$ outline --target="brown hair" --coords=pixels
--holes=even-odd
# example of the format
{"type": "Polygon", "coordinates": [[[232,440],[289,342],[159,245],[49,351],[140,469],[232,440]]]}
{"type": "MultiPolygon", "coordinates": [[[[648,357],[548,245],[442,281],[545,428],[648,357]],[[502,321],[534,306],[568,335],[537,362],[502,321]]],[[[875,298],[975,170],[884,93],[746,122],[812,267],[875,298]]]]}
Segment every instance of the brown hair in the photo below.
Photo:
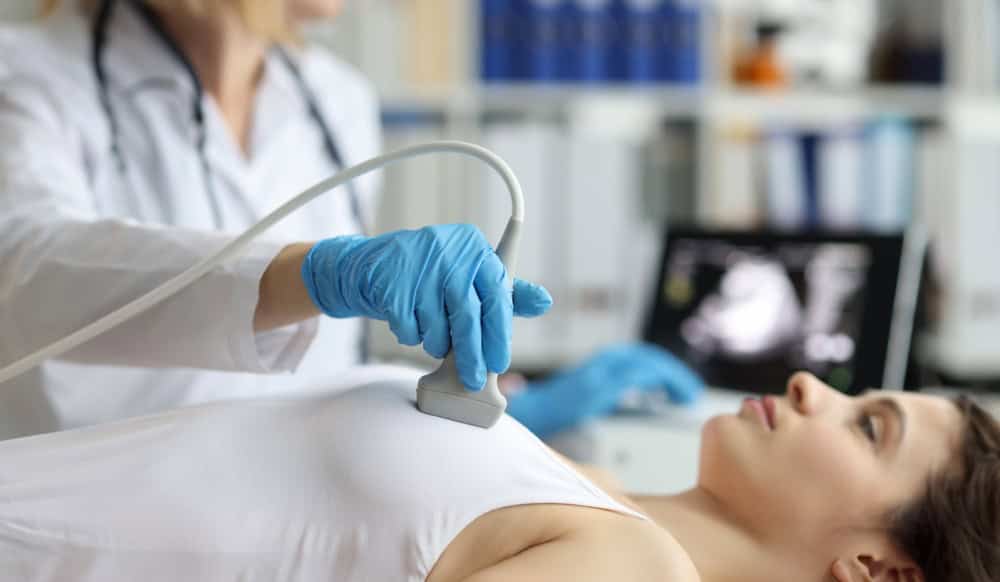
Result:
{"type": "MultiPolygon", "coordinates": [[[[285,9],[285,3],[280,0],[227,0],[232,3],[248,27],[253,33],[272,41],[279,42],[295,42],[298,38],[296,27],[290,22],[285,9]]],[[[142,0],[165,10],[183,8],[195,14],[204,12],[207,1],[219,1],[217,0],[142,0]]],[[[63,0],[43,0],[41,10],[43,16],[49,15],[59,7],[63,0]]],[[[96,5],[96,0],[82,0],[91,4],[96,5]]]]}
{"type": "Polygon", "coordinates": [[[895,513],[890,520],[890,535],[903,551],[920,566],[926,580],[933,582],[1000,582],[1000,426],[990,414],[963,396],[955,401],[966,422],[954,468],[932,477],[921,497],[895,513]]]}

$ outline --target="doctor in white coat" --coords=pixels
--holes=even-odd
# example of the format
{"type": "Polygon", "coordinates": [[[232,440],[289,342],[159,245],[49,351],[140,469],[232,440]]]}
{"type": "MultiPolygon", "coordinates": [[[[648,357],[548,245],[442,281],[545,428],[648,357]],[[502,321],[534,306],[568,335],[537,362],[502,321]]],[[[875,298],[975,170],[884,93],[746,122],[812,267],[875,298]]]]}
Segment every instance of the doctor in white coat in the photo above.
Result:
{"type": "MultiPolygon", "coordinates": [[[[341,0],[46,0],[48,16],[30,24],[0,26],[0,367],[5,366],[136,298],[210,254],[292,194],[337,171],[380,153],[378,103],[370,85],[354,70],[328,54],[297,42],[296,24],[306,19],[334,17],[341,0]]],[[[385,320],[402,344],[418,345],[437,358],[454,349],[462,382],[473,391],[484,384],[486,371],[502,372],[509,366],[511,318],[543,314],[552,302],[544,288],[510,279],[479,230],[467,225],[436,226],[372,237],[366,231],[379,183],[370,174],[319,199],[281,223],[241,258],[213,271],[170,300],[55,360],[0,385],[0,439],[88,425],[211,400],[290,394],[314,389],[363,359],[363,318],[385,320]]],[[[539,434],[555,432],[613,409],[621,391],[630,387],[666,388],[675,401],[691,400],[701,388],[697,377],[660,349],[616,346],[582,366],[533,385],[511,401],[510,412],[539,434]]]]}
{"type": "MultiPolygon", "coordinates": [[[[335,15],[339,0],[54,0],[41,21],[0,28],[0,368],[146,292],[211,253],[291,195],[340,169],[380,153],[378,104],[369,84],[356,72],[325,53],[294,42],[296,21],[335,15]]],[[[309,389],[361,360],[362,317],[387,320],[401,340],[440,355],[455,347],[466,386],[477,389],[486,370],[500,372],[509,364],[511,285],[494,253],[472,226],[437,227],[374,238],[364,236],[378,183],[371,174],[316,201],[281,224],[240,259],[219,268],[164,304],[67,354],[0,385],[0,439],[69,428],[210,400],[279,394],[309,389]],[[374,287],[380,280],[391,280],[388,290],[374,287]],[[455,312],[476,314],[455,322],[455,312]]],[[[513,295],[523,300],[519,313],[542,313],[550,300],[543,289],[516,281],[513,295]]]]}

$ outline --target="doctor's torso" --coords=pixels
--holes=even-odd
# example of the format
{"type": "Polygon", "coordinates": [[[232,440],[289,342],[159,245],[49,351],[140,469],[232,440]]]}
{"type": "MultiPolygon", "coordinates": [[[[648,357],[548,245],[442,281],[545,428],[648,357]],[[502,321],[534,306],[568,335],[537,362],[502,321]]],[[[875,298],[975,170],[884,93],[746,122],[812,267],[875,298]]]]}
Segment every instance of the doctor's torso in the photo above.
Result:
{"type": "MultiPolygon", "coordinates": [[[[126,2],[111,17],[103,56],[107,73],[107,107],[102,106],[93,67],[91,16],[71,3],[51,17],[30,25],[0,29],[0,105],[8,116],[24,113],[25,123],[56,117],[63,131],[57,143],[33,143],[0,134],[10,167],[26,167],[25,175],[37,174],[42,189],[49,180],[101,219],[235,235],[296,193],[338,170],[324,146],[324,130],[309,113],[307,102],[288,65],[273,54],[269,55],[256,93],[247,151],[241,149],[211,98],[203,99],[206,173],[196,143],[198,129],[192,114],[194,87],[188,74],[126,2]],[[57,169],[48,174],[43,164],[54,150],[77,166],[61,175],[57,169]],[[123,165],[113,155],[108,111],[113,113],[123,165]]],[[[358,361],[360,321],[323,318],[274,333],[258,334],[253,341],[281,369],[296,369],[294,374],[256,374],[171,367],[157,368],[50,362],[0,387],[0,434],[2,438],[83,425],[204,401],[283,393],[304,389],[358,361]]],[[[294,55],[323,120],[347,165],[375,156],[380,146],[376,103],[367,84],[354,71],[318,51],[306,49],[294,55]]],[[[278,224],[266,237],[279,244],[360,232],[346,188],[339,188],[278,224]]],[[[32,196],[23,176],[2,176],[4,210],[31,213],[32,196]]],[[[158,257],[139,248],[112,250],[121,259],[113,268],[143,272],[157,269],[158,257]]],[[[370,216],[377,182],[373,176],[355,182],[364,215],[370,216]]],[[[177,349],[184,336],[167,321],[159,324],[164,349],[177,349]]],[[[74,281],[69,277],[51,282],[63,289],[67,303],[73,301],[74,281]]],[[[40,301],[28,306],[59,317],[60,305],[40,301]]],[[[208,297],[220,304],[220,318],[228,297],[208,297]]],[[[0,273],[0,280],[16,280],[18,273],[0,273]]]]}

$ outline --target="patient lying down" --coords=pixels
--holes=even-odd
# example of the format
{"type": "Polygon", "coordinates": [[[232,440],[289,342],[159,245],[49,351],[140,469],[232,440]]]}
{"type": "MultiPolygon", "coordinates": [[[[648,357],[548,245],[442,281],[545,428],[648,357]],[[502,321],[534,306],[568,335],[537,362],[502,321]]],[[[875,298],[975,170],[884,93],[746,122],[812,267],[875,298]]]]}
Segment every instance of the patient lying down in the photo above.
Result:
{"type": "Polygon", "coordinates": [[[785,397],[746,402],[737,413],[713,418],[703,428],[700,474],[696,488],[676,496],[630,497],[558,457],[510,417],[487,431],[420,414],[413,406],[415,373],[369,367],[344,380],[357,388],[334,397],[205,405],[97,427],[0,443],[0,579],[23,581],[426,581],[433,582],[567,581],[665,582],[884,581],[985,582],[999,580],[1000,432],[992,419],[974,405],[927,396],[886,392],[847,398],[805,373],[792,377],[785,397]]]}

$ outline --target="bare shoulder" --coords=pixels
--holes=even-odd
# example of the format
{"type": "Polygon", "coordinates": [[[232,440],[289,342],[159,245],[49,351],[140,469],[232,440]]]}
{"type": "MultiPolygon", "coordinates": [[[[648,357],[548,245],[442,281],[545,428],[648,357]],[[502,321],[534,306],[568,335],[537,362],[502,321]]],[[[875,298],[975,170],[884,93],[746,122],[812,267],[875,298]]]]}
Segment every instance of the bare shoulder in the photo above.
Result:
{"type": "Polygon", "coordinates": [[[632,577],[626,579],[635,582],[700,582],[700,577],[688,554],[674,537],[661,527],[651,522],[640,522],[636,519],[620,522],[620,528],[606,528],[600,531],[597,541],[600,546],[605,547],[625,546],[616,560],[619,568],[630,568],[632,577]]]}
{"type": "Polygon", "coordinates": [[[643,581],[658,582],[700,582],[700,576],[694,564],[689,555],[675,538],[668,532],[655,524],[649,523],[650,533],[647,540],[643,540],[641,550],[653,568],[650,576],[642,579],[643,581]]]}
{"type": "Polygon", "coordinates": [[[554,539],[532,547],[463,580],[463,582],[603,582],[607,580],[622,582],[700,582],[700,578],[690,559],[676,540],[661,528],[651,523],[631,518],[605,520],[600,527],[575,529],[554,539]]]}

